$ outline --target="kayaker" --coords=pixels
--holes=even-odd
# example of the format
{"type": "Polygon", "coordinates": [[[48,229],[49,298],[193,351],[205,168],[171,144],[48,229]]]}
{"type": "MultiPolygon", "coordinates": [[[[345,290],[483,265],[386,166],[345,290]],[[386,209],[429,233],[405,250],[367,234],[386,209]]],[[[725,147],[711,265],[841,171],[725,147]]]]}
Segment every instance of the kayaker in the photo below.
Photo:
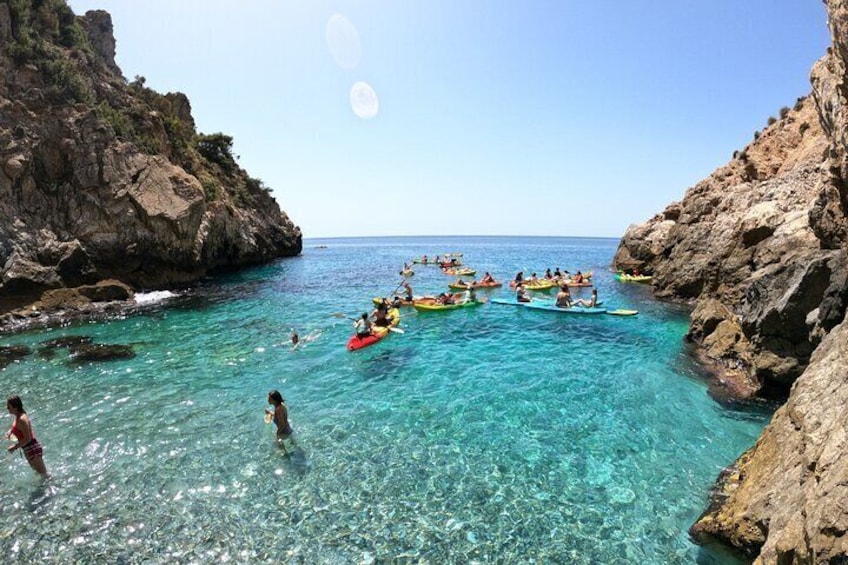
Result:
{"type": "Polygon", "coordinates": [[[485,283],[486,284],[494,283],[494,279],[493,278],[490,274],[489,272],[486,272],[484,276],[482,278],[480,282],[481,284],[485,283]]]}
{"type": "Polygon", "coordinates": [[[549,280],[553,278],[553,275],[549,267],[548,269],[547,267],[544,277],[545,278],[549,280]]]}
{"type": "Polygon", "coordinates": [[[371,323],[368,318],[368,313],[363,313],[360,319],[356,320],[354,324],[355,331],[357,336],[362,337],[366,336],[371,335],[371,323]]]}
{"type": "Polygon", "coordinates": [[[516,300],[519,302],[530,302],[531,299],[527,292],[525,288],[522,284],[519,284],[516,289],[516,300]]]}
{"type": "Polygon", "coordinates": [[[529,282],[532,284],[534,284],[538,282],[538,278],[536,273],[534,272],[533,272],[530,277],[529,282]]]}
{"type": "Polygon", "coordinates": [[[437,298],[437,302],[438,302],[443,305],[449,305],[454,304],[454,299],[452,295],[447,293],[443,293],[437,298]]]}
{"type": "Polygon", "coordinates": [[[388,309],[386,304],[384,303],[378,306],[372,314],[373,320],[374,325],[382,327],[388,327],[391,322],[391,316],[388,316],[388,309]]]}
{"type": "Polygon", "coordinates": [[[513,282],[517,285],[523,283],[523,271],[519,271],[516,275],[513,282]]]}
{"type": "Polygon", "coordinates": [[[471,302],[476,302],[478,301],[476,293],[476,289],[472,286],[468,286],[466,301],[471,302]]]}
{"type": "Polygon", "coordinates": [[[294,346],[298,345],[299,341],[299,337],[298,333],[294,330],[292,330],[290,337],[291,341],[294,346]]]}
{"type": "Polygon", "coordinates": [[[597,303],[597,289],[593,289],[591,294],[591,298],[589,300],[583,299],[579,299],[573,302],[575,305],[584,306],[582,307],[592,308],[596,307],[597,303]]]}
{"type": "Polygon", "coordinates": [[[408,283],[404,282],[402,285],[406,292],[404,298],[404,300],[408,302],[412,302],[413,300],[413,292],[412,288],[408,283]]]}
{"type": "Polygon", "coordinates": [[[556,297],[556,301],[555,305],[559,308],[571,308],[574,304],[571,298],[570,292],[567,285],[563,284],[560,291],[556,297]]]}
{"type": "Polygon", "coordinates": [[[559,278],[562,277],[562,274],[559,268],[560,267],[556,267],[554,272],[554,276],[555,278],[559,278]]]}
{"type": "Polygon", "coordinates": [[[574,277],[574,282],[579,284],[584,282],[584,277],[581,271],[579,270],[578,270],[574,277]]]}

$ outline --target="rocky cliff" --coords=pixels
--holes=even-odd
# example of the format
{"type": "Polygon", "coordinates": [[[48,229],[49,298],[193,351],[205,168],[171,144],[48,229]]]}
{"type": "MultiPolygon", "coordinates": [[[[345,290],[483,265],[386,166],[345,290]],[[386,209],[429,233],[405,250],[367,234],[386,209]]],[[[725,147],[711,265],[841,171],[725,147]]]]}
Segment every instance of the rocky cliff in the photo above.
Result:
{"type": "Polygon", "coordinates": [[[734,397],[788,397],[754,447],[721,474],[709,508],[691,530],[698,540],[714,539],[734,547],[762,563],[848,563],[848,436],[845,425],[848,365],[848,323],[845,318],[848,295],[848,185],[848,0],[825,0],[833,46],[811,71],[812,94],[779,112],[748,146],[736,152],[731,162],[686,192],[685,196],[646,223],[628,229],[615,256],[615,267],[652,272],[654,293],[663,298],[690,301],[695,305],[688,336],[716,374],[714,391],[734,397]]]}
{"type": "Polygon", "coordinates": [[[115,44],[110,15],[98,10],[76,17],[63,0],[0,0],[0,253],[0,298],[36,296],[48,289],[89,284],[106,278],[118,279],[136,287],[159,287],[189,282],[214,270],[229,269],[301,253],[301,234],[259,180],[240,169],[232,154],[232,138],[222,134],[202,135],[196,131],[188,99],[180,93],[161,95],[146,87],[142,76],[128,83],[114,62],[115,44]]]}

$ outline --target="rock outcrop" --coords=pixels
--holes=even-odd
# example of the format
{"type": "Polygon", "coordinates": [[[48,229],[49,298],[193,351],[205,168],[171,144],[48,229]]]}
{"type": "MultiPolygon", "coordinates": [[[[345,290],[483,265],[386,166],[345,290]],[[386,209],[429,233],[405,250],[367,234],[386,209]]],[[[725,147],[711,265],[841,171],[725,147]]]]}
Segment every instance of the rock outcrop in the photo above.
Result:
{"type": "Polygon", "coordinates": [[[38,297],[45,290],[91,284],[104,279],[116,278],[136,287],[161,287],[190,282],[212,271],[236,268],[301,253],[301,234],[261,182],[240,169],[232,154],[232,139],[224,134],[197,134],[188,99],[180,93],[161,95],[146,87],[141,76],[128,84],[114,63],[115,45],[109,13],[96,10],[76,17],[63,0],[46,0],[37,3],[0,1],[0,162],[0,297],[38,297]]]}
{"type": "Polygon", "coordinates": [[[833,45],[811,71],[812,94],[783,110],[751,144],[734,154],[732,161],[687,191],[683,199],[642,225],[629,227],[615,256],[615,267],[653,273],[653,288],[658,297],[695,303],[688,339],[696,343],[703,359],[713,367],[724,394],[745,398],[772,397],[787,399],[755,445],[721,474],[709,508],[691,530],[697,540],[715,540],[739,549],[758,563],[848,563],[848,437],[845,420],[848,397],[848,322],[845,317],[848,297],[848,91],[848,0],[825,0],[833,45]]]}

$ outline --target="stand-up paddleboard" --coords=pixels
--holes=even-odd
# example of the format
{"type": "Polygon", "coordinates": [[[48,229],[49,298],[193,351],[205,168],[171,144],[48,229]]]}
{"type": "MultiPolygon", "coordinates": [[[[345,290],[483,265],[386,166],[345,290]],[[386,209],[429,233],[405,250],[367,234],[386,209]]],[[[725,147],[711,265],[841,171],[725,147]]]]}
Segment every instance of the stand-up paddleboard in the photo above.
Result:
{"type": "Polygon", "coordinates": [[[595,307],[573,306],[566,308],[557,307],[556,305],[549,302],[531,302],[524,305],[530,309],[550,311],[565,314],[581,314],[585,315],[600,314],[604,314],[608,312],[606,308],[598,306],[595,307]]]}

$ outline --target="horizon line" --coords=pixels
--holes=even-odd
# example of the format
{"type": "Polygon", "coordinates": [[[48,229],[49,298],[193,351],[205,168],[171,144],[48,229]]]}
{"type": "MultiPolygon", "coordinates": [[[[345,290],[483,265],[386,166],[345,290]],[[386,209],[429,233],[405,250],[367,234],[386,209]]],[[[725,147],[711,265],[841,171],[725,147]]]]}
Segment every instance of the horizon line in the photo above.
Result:
{"type": "Polygon", "coordinates": [[[619,236],[588,236],[544,235],[468,235],[455,234],[451,235],[360,235],[338,236],[317,236],[303,237],[303,241],[320,239],[324,240],[329,239],[362,239],[371,238],[375,239],[386,238],[407,238],[411,239],[432,238],[472,238],[476,237],[483,238],[556,238],[579,239],[610,239],[619,240],[623,238],[619,236]]]}

